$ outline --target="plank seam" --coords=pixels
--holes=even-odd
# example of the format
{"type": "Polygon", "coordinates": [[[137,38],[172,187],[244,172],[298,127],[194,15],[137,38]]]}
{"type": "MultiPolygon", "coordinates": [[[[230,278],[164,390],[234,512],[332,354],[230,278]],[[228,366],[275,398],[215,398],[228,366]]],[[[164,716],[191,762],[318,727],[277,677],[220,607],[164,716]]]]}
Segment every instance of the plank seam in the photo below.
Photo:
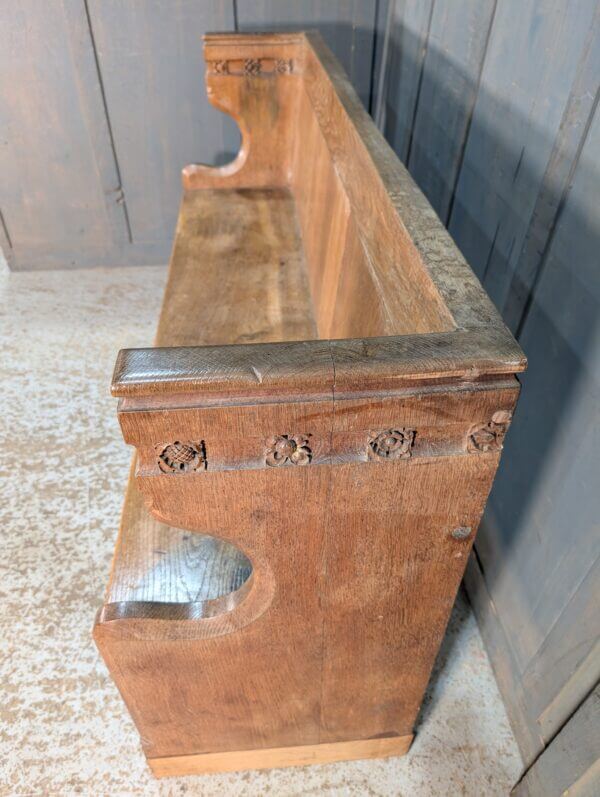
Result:
{"type": "Polygon", "coordinates": [[[475,109],[479,95],[483,73],[489,47],[492,30],[495,20],[497,5],[497,0],[494,0],[494,4],[486,36],[477,82],[476,90],[474,96],[472,105],[469,111],[463,139],[458,156],[453,188],[447,210],[444,225],[449,228],[455,201],[457,187],[462,171],[466,149],[472,125],[475,109]]]}
{"type": "Polygon", "coordinates": [[[519,340],[533,304],[533,299],[538,285],[545,270],[554,237],[572,187],[574,176],[579,164],[581,153],[586,142],[598,106],[599,92],[597,91],[574,156],[559,200],[554,218],[550,226],[536,272],[532,280],[531,287],[523,307],[523,311],[515,332],[515,339],[519,340]]]}
{"type": "Polygon", "coordinates": [[[132,231],[124,193],[122,177],[116,147],[112,126],[109,113],[105,90],[92,23],[89,7],[89,0],[84,0],[84,6],[91,44],[99,85],[102,104],[104,110],[109,138],[111,149],[113,155],[118,184],[113,191],[121,201],[117,200],[122,207],[127,233],[129,244],[133,243],[132,231]]]}
{"type": "Polygon", "coordinates": [[[405,161],[407,168],[411,168],[409,166],[414,134],[414,130],[419,106],[425,67],[425,63],[429,46],[430,33],[435,4],[435,0],[432,0],[427,24],[426,33],[424,40],[423,49],[419,71],[419,75],[414,105],[411,122],[410,135],[407,150],[405,161]]]}

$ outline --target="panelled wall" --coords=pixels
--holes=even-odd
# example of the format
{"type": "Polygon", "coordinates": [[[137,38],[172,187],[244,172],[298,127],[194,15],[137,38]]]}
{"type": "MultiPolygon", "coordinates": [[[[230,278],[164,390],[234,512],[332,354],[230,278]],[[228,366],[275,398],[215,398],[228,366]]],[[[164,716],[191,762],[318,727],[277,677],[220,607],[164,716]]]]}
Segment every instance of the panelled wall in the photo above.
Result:
{"type": "Polygon", "coordinates": [[[600,67],[600,8],[597,0],[398,0],[389,7],[385,63],[375,116],[390,141],[439,214],[522,345],[530,363],[519,404],[467,578],[467,585],[527,764],[535,760],[592,690],[600,677],[600,503],[599,499],[600,263],[600,113],[597,108],[600,67]]]}
{"type": "Polygon", "coordinates": [[[37,0],[4,0],[0,15],[0,244],[13,269],[57,268],[102,265],[167,263],[181,192],[180,169],[189,162],[222,163],[233,158],[240,138],[235,123],[211,107],[205,94],[201,36],[205,31],[318,28],[345,67],[367,108],[370,104],[375,35],[380,9],[378,0],[37,0]]]}
{"type": "Polygon", "coordinates": [[[466,580],[526,761],[530,762],[544,749],[591,691],[600,674],[599,612],[600,570],[598,415],[600,360],[598,253],[600,249],[600,115],[597,105],[600,70],[600,6],[598,0],[47,0],[6,0],[0,16],[0,242],[14,269],[167,262],[179,199],[181,167],[190,162],[222,163],[234,156],[239,138],[235,124],[209,106],[204,92],[200,35],[207,30],[319,28],[348,72],[363,101],[434,206],[521,343],[531,362],[501,468],[466,580]]]}

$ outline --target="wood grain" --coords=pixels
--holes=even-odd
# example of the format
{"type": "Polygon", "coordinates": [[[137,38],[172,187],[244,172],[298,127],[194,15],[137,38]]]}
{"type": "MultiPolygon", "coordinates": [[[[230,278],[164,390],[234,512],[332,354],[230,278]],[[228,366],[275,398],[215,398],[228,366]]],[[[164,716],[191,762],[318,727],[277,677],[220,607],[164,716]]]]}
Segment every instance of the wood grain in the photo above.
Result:
{"type": "Polygon", "coordinates": [[[105,597],[105,604],[126,602],[195,603],[213,599],[239,589],[248,578],[252,569],[250,561],[236,548],[213,537],[190,533],[158,522],[148,511],[134,482],[131,478],[126,493],[120,533],[115,551],[112,570],[105,597]]]}
{"type": "Polygon", "coordinates": [[[296,221],[294,201],[288,189],[209,189],[184,193],[176,231],[169,276],[155,342],[156,346],[188,346],[312,339],[317,336],[304,264],[304,255],[296,221]],[[200,264],[202,279],[197,278],[200,264]]]}

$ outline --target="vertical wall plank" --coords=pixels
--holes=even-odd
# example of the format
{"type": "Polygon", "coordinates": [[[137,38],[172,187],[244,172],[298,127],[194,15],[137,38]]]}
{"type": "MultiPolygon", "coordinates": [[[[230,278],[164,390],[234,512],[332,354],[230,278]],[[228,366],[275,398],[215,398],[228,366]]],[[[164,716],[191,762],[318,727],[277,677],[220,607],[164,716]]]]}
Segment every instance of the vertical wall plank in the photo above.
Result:
{"type": "Polygon", "coordinates": [[[573,710],[600,681],[600,640],[598,596],[600,592],[600,557],[598,557],[568,603],[564,607],[540,648],[532,659],[523,677],[523,688],[527,696],[538,726],[546,742],[550,741],[558,729],[567,721],[573,710]]]}
{"type": "Polygon", "coordinates": [[[119,184],[105,118],[84,5],[70,0],[49,4],[28,0],[10,0],[4,7],[0,19],[0,127],[4,141],[0,151],[0,202],[5,226],[12,244],[15,268],[38,266],[66,267],[71,263],[84,263],[103,258],[106,250],[128,239],[125,215],[118,201],[119,184]]]}
{"type": "Polygon", "coordinates": [[[600,725],[600,685],[589,696],[543,754],[511,793],[515,797],[557,797],[567,795],[574,797],[593,797],[600,793],[600,736],[598,732],[600,725]]]}
{"type": "Polygon", "coordinates": [[[593,22],[596,0],[580,0],[575,14],[571,5],[560,0],[522,0],[516,19],[512,3],[498,3],[450,220],[449,228],[467,259],[480,277],[493,300],[501,307],[523,244],[543,178],[565,110],[589,29],[593,22]]]}
{"type": "Polygon", "coordinates": [[[181,191],[180,172],[187,163],[225,161],[235,156],[231,136],[226,139],[226,130],[236,129],[233,121],[209,106],[204,86],[204,67],[201,36],[208,30],[232,30],[234,21],[232,0],[150,0],[146,3],[127,0],[87,0],[111,125],[113,131],[125,198],[134,242],[155,243],[163,247],[166,262],[174,230],[181,191]]]}
{"type": "Polygon", "coordinates": [[[375,120],[376,124],[379,124],[382,104],[382,91],[385,84],[384,77],[389,41],[389,30],[391,22],[391,18],[394,8],[394,0],[377,0],[374,27],[374,37],[373,68],[371,84],[372,85],[369,111],[375,120]]]}
{"type": "Polygon", "coordinates": [[[390,17],[383,98],[376,120],[444,220],[448,214],[450,231],[520,340],[530,364],[486,517],[476,541],[477,559],[470,584],[511,715],[515,718],[524,755],[529,763],[540,753],[600,673],[597,591],[600,510],[593,483],[599,465],[600,293],[597,254],[600,248],[600,222],[597,199],[600,181],[597,107],[600,72],[600,3],[596,0],[523,0],[516,11],[513,3],[396,0],[390,17]]]}
{"type": "Polygon", "coordinates": [[[406,162],[412,137],[412,133],[429,33],[434,5],[434,0],[395,0],[389,19],[389,26],[383,104],[378,122],[387,139],[402,161],[406,162]]]}
{"type": "Polygon", "coordinates": [[[482,65],[497,0],[458,0],[452,3],[437,2],[433,8],[421,85],[412,135],[408,164],[411,173],[443,221],[446,222],[462,154],[464,142],[476,98],[482,65]]]}
{"type": "Polygon", "coordinates": [[[500,308],[506,322],[513,331],[518,330],[551,238],[556,218],[560,213],[564,198],[572,180],[573,171],[577,165],[579,148],[585,139],[586,128],[593,116],[594,108],[597,102],[600,77],[600,4],[597,4],[593,21],[589,29],[583,49],[580,55],[577,71],[535,204],[526,236],[500,308]]]}
{"type": "Polygon", "coordinates": [[[375,0],[301,0],[237,0],[237,15],[239,30],[283,30],[317,28],[330,48],[342,63],[366,108],[370,107],[374,39],[377,5],[375,0]]]}
{"type": "Polygon", "coordinates": [[[600,113],[596,113],[581,153],[571,189],[562,212],[519,340],[529,358],[529,368],[523,379],[523,391],[505,451],[506,467],[500,469],[490,500],[485,536],[478,542],[478,553],[491,586],[492,598],[499,613],[505,618],[512,645],[524,672],[595,561],[600,557],[600,502],[597,489],[598,455],[600,448],[600,284],[597,259],[600,248],[600,208],[598,204],[598,164],[600,160],[600,113]],[[504,553],[511,554],[508,567],[504,553]]]}

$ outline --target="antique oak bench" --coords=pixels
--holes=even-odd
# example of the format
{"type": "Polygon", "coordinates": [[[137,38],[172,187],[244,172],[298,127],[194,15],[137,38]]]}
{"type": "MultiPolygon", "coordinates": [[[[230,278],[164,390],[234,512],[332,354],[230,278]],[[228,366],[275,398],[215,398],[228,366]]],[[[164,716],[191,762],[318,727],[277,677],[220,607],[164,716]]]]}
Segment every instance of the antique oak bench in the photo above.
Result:
{"type": "Polygon", "coordinates": [[[136,448],[110,579],[93,637],[137,725],[150,766],[158,776],[400,755],[408,751],[416,718],[492,482],[519,388],[515,374],[525,368],[524,356],[434,212],[367,115],[342,70],[316,34],[215,34],[205,37],[208,98],[237,121],[243,141],[235,161],[218,169],[195,164],[183,170],[183,197],[155,348],[120,351],[112,385],[125,441],[136,448]]]}

